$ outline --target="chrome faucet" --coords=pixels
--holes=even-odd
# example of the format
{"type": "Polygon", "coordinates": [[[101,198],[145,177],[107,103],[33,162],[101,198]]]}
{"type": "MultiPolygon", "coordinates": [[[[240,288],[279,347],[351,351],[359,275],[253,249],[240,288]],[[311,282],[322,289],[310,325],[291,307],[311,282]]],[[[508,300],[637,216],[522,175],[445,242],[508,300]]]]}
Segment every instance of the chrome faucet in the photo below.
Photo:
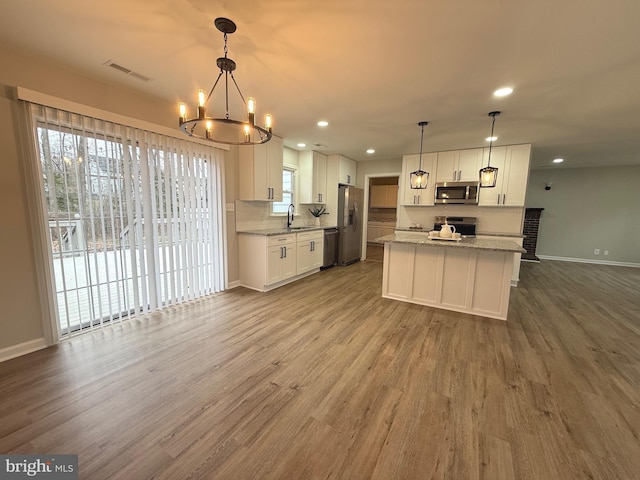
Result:
{"type": "Polygon", "coordinates": [[[295,206],[291,203],[288,208],[287,217],[287,228],[291,228],[291,226],[294,220],[294,216],[295,206]]]}

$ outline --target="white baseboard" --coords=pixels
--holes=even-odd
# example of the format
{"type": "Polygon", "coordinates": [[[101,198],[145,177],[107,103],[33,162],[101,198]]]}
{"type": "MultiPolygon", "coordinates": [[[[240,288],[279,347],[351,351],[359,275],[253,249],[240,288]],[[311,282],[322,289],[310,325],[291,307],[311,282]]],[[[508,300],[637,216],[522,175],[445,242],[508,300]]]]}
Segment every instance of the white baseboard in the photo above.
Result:
{"type": "Polygon", "coordinates": [[[2,362],[39,350],[46,348],[48,346],[46,341],[44,337],[39,338],[1,349],[0,352],[0,362],[2,362]]]}
{"type": "Polygon", "coordinates": [[[229,284],[228,282],[227,289],[231,289],[236,288],[241,286],[241,284],[239,280],[235,280],[237,281],[229,282],[229,284]]]}
{"type": "Polygon", "coordinates": [[[587,259],[564,257],[537,255],[541,260],[545,260],[562,261],[580,263],[598,264],[603,265],[620,266],[638,268],[640,268],[640,263],[624,262],[611,261],[591,259],[587,259]]]}

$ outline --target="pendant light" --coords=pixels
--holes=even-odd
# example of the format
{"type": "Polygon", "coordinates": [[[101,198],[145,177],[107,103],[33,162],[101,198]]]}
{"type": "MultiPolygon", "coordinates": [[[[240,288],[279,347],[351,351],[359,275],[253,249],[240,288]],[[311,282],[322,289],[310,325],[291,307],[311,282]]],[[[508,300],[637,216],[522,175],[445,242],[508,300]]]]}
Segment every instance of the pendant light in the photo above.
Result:
{"type": "Polygon", "coordinates": [[[498,168],[490,166],[492,146],[494,138],[494,133],[495,117],[500,115],[501,111],[493,111],[488,114],[489,117],[492,117],[492,123],[490,141],[488,157],[488,163],[487,167],[480,169],[479,174],[479,186],[483,188],[491,188],[496,186],[498,170],[498,168]]]}
{"type": "Polygon", "coordinates": [[[216,63],[219,69],[219,75],[207,96],[205,90],[197,90],[197,116],[188,119],[185,103],[179,103],[179,126],[183,132],[190,136],[228,145],[248,145],[266,143],[272,138],[272,118],[270,114],[265,115],[265,127],[255,125],[256,100],[250,96],[245,100],[232,72],[236,69],[236,62],[227,56],[227,35],[236,32],[236,25],[232,20],[225,18],[215,18],[214,25],[223,34],[224,42],[224,56],[217,59],[216,63]],[[206,107],[223,74],[225,86],[225,118],[217,118],[207,115],[206,107]],[[246,108],[245,120],[237,120],[230,118],[229,109],[229,76],[246,108]]]}
{"type": "Polygon", "coordinates": [[[428,181],[429,173],[422,170],[422,164],[421,166],[422,158],[423,147],[424,127],[429,123],[426,121],[422,121],[417,124],[421,127],[420,157],[419,155],[419,166],[418,170],[410,173],[410,189],[426,189],[428,181]]]}

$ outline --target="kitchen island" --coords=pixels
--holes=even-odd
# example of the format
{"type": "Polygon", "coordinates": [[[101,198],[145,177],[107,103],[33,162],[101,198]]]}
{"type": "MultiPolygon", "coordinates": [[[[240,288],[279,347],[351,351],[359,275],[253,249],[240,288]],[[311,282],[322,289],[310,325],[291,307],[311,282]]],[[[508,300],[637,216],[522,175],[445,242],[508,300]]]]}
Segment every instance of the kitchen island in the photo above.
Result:
{"type": "Polygon", "coordinates": [[[429,239],[426,234],[398,232],[377,239],[384,244],[384,255],[382,297],[502,320],[507,318],[514,253],[524,253],[524,249],[512,240],[464,238],[459,241],[429,239]]]}

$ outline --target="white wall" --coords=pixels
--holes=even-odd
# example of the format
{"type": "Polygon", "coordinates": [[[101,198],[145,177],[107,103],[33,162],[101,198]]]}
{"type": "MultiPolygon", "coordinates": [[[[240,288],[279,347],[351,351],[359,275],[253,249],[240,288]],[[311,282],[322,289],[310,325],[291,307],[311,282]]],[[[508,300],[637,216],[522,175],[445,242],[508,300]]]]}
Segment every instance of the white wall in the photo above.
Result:
{"type": "Polygon", "coordinates": [[[537,255],[602,261],[640,264],[640,165],[601,168],[553,169],[531,170],[529,180],[525,206],[533,208],[544,208],[541,217],[537,248],[537,255]],[[543,188],[548,181],[552,183],[550,191],[543,188]],[[593,254],[596,248],[600,249],[600,255],[593,254]],[[609,255],[603,256],[603,250],[608,250],[609,255]]]}

